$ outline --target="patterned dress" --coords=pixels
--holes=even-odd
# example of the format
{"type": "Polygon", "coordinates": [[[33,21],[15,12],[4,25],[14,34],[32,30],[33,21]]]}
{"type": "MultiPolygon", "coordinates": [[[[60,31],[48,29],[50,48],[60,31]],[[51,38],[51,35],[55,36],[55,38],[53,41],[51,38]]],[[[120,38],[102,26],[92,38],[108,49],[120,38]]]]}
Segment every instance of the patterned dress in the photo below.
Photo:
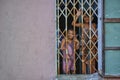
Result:
{"type": "Polygon", "coordinates": [[[74,54],[74,42],[72,41],[71,43],[67,44],[66,48],[67,46],[67,51],[65,50],[62,51],[63,55],[63,72],[66,73],[68,73],[66,71],[68,70],[69,73],[72,69],[72,72],[75,68],[74,67],[74,57],[75,59],[74,54]],[[68,60],[66,57],[66,52],[68,54],[69,58],[68,60]]]}

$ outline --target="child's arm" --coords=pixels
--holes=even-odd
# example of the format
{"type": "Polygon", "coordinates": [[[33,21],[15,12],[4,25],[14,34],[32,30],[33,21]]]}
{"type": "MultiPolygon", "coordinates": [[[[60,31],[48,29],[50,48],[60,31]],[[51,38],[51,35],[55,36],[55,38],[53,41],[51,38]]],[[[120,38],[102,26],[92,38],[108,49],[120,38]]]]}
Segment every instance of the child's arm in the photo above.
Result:
{"type": "Polygon", "coordinates": [[[62,39],[61,45],[60,49],[63,50],[65,50],[66,49],[64,45],[65,45],[65,39],[62,39]]]}
{"type": "Polygon", "coordinates": [[[76,23],[79,16],[81,15],[82,11],[80,10],[78,10],[75,16],[75,19],[73,19],[72,24],[73,26],[80,27],[82,26],[82,23],[76,23]]]}
{"type": "Polygon", "coordinates": [[[69,59],[70,58],[66,47],[65,46],[66,40],[64,39],[62,39],[61,46],[60,48],[63,52],[63,49],[66,53],[66,58],[69,59]]]}
{"type": "Polygon", "coordinates": [[[77,38],[74,39],[75,43],[75,49],[79,49],[79,45],[80,47],[79,43],[80,44],[77,38]]]}
{"type": "Polygon", "coordinates": [[[92,25],[93,27],[94,32],[96,29],[96,24],[94,22],[92,25]]]}
{"type": "MultiPolygon", "coordinates": [[[[92,24],[93,28],[92,26],[93,31],[96,31],[97,27],[96,29],[96,24],[94,23],[92,24]]],[[[94,42],[97,40],[97,36],[93,36],[92,39],[93,43],[94,42]]]]}
{"type": "Polygon", "coordinates": [[[80,47],[79,43],[80,44],[78,40],[76,42],[76,49],[79,49],[79,45],[80,47]]]}

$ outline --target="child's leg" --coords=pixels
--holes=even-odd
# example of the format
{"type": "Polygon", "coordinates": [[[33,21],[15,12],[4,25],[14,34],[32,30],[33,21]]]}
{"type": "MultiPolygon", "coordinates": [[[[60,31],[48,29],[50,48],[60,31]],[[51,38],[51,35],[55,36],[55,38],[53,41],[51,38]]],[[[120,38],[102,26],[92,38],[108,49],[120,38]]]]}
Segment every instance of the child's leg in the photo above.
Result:
{"type": "Polygon", "coordinates": [[[63,72],[66,73],[66,62],[63,58],[63,72]]]}
{"type": "Polygon", "coordinates": [[[70,61],[70,70],[73,75],[75,72],[74,60],[72,58],[70,61]]]}
{"type": "Polygon", "coordinates": [[[66,62],[66,60],[63,60],[63,71],[65,74],[69,74],[70,72],[70,60],[68,58],[66,62]]]}

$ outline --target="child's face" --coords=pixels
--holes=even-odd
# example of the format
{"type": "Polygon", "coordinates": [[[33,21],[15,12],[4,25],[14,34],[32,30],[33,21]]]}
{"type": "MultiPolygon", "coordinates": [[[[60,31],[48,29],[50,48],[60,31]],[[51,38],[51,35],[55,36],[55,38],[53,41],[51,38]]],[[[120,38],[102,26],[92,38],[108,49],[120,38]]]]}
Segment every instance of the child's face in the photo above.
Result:
{"type": "Polygon", "coordinates": [[[84,17],[84,21],[85,23],[89,23],[89,18],[86,14],[84,17]]]}
{"type": "Polygon", "coordinates": [[[68,39],[73,39],[74,35],[74,31],[70,30],[68,30],[68,39]]]}
{"type": "MultiPolygon", "coordinates": [[[[88,15],[85,15],[84,18],[83,18],[85,23],[89,23],[90,21],[90,19],[88,15]]],[[[91,20],[92,22],[94,18],[92,16],[91,20]]]]}

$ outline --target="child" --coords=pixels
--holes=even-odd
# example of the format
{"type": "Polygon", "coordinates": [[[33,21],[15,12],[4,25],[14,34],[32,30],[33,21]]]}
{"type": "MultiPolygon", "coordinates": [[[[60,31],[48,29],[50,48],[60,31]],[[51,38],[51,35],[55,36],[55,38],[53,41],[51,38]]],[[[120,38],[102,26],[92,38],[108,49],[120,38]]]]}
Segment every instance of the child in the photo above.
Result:
{"type": "MultiPolygon", "coordinates": [[[[88,15],[86,14],[84,14],[83,19],[83,23],[78,23],[76,22],[79,17],[82,13],[82,11],[80,10],[78,10],[76,15],[75,18],[76,19],[73,19],[72,25],[75,27],[82,27],[82,30],[85,30],[83,29],[88,30],[85,32],[88,32],[90,25],[89,26],[90,19],[88,15]]],[[[96,25],[97,24],[93,23],[91,25],[92,30],[96,31],[94,30],[96,30],[96,25]]],[[[94,18],[92,16],[91,18],[91,22],[92,22],[94,18]]],[[[84,32],[83,34],[85,34],[84,32]]]]}
{"type": "MultiPolygon", "coordinates": [[[[91,20],[88,15],[86,14],[83,15],[83,23],[79,22],[81,23],[77,23],[77,20],[82,13],[82,11],[80,10],[78,10],[76,16],[75,14],[75,18],[73,20],[72,25],[75,27],[81,27],[82,31],[81,40],[82,38],[82,73],[85,74],[86,72],[86,65],[87,61],[90,61],[88,60],[87,59],[87,55],[88,57],[89,48],[90,50],[92,46],[89,44],[88,45],[89,40],[93,40],[91,41],[94,42],[98,39],[95,37],[91,37],[89,36],[94,34],[92,33],[96,31],[96,24],[94,23],[92,23],[93,17],[91,17],[91,20]],[[91,21],[91,24],[90,22],[91,21]]],[[[92,71],[92,67],[90,72],[93,72],[95,71],[92,71]]]]}
{"type": "Polygon", "coordinates": [[[74,48],[75,50],[79,48],[79,42],[75,36],[74,37],[75,34],[73,30],[71,29],[69,29],[67,33],[67,39],[65,38],[62,39],[60,50],[61,48],[63,55],[63,71],[65,74],[69,74],[70,72],[73,73],[75,69],[74,65],[75,55],[74,48]]]}

